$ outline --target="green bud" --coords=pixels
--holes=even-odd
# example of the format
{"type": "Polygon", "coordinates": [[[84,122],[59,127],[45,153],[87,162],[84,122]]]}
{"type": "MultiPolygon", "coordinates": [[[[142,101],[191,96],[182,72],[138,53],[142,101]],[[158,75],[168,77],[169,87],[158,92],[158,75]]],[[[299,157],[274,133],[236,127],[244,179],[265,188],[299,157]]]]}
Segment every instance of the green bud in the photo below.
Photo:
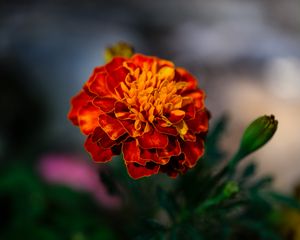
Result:
{"type": "Polygon", "coordinates": [[[234,194],[238,192],[239,192],[239,187],[237,183],[233,181],[229,181],[225,186],[223,190],[223,195],[225,198],[229,198],[234,194]]]}
{"type": "Polygon", "coordinates": [[[275,119],[273,115],[269,116],[264,116],[260,117],[255,120],[248,126],[243,135],[240,146],[239,154],[243,156],[245,156],[255,151],[260,148],[270,140],[276,131],[277,129],[278,121],[276,120],[275,119]]]}
{"type": "Polygon", "coordinates": [[[120,57],[124,57],[128,58],[132,56],[134,53],[134,48],[130,44],[123,42],[119,42],[107,48],[106,49],[104,54],[104,58],[106,63],[112,60],[112,58],[119,56],[120,57]]]}

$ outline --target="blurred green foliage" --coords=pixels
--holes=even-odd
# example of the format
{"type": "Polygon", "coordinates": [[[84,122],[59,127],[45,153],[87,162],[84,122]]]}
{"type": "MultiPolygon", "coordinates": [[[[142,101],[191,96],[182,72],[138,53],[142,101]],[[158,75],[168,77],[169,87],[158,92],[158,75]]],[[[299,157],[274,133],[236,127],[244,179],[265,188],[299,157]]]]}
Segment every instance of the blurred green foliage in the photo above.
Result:
{"type": "Polygon", "coordinates": [[[0,239],[42,239],[49,240],[70,239],[74,240],[97,239],[116,239],[116,235],[114,234],[113,230],[108,227],[105,218],[87,194],[76,192],[66,187],[60,186],[48,185],[42,182],[32,169],[22,164],[16,164],[1,170],[0,192],[1,206],[0,204],[1,214],[1,224],[0,239]]]}
{"type": "Polygon", "coordinates": [[[218,144],[227,123],[227,118],[223,116],[210,131],[206,143],[206,155],[199,162],[195,168],[174,180],[163,175],[137,180],[130,179],[123,164],[119,164],[122,158],[116,159],[110,165],[108,170],[99,174],[99,178],[106,186],[108,194],[118,195],[124,200],[122,209],[111,211],[98,206],[88,193],[78,192],[63,186],[48,184],[42,181],[36,172],[34,162],[14,161],[3,164],[1,168],[0,189],[0,239],[30,239],[61,240],[136,239],[140,240],[161,239],[181,240],[206,239],[241,239],[245,240],[266,239],[274,240],[283,239],[280,231],[281,217],[278,213],[282,206],[300,210],[300,203],[293,198],[273,191],[271,187],[272,178],[266,175],[261,178],[255,178],[256,166],[252,161],[238,171],[228,174],[224,169],[226,153],[220,149],[218,144]]]}

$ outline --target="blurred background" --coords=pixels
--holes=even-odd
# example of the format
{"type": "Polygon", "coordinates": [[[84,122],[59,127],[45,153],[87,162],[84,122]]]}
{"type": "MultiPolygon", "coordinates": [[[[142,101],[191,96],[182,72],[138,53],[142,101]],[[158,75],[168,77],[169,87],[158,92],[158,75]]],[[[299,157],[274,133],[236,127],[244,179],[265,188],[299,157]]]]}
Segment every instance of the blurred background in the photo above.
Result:
{"type": "MultiPolygon", "coordinates": [[[[83,149],[83,137],[77,128],[73,126],[66,117],[70,107],[70,98],[78,92],[91,73],[94,67],[103,64],[104,48],[119,41],[125,41],[134,45],[137,52],[154,55],[174,61],[179,66],[185,67],[199,79],[199,84],[207,93],[206,103],[212,115],[211,123],[226,113],[229,118],[229,126],[222,140],[222,147],[231,153],[236,150],[243,130],[250,121],[262,114],[274,114],[279,121],[279,129],[270,143],[264,148],[250,157],[258,163],[259,174],[272,174],[275,178],[275,189],[289,193],[300,180],[300,54],[300,0],[254,0],[250,1],[236,0],[209,1],[189,0],[140,1],[142,0],[78,1],[29,0],[25,2],[16,0],[1,0],[0,5],[0,75],[1,79],[0,96],[0,167],[5,170],[5,165],[19,160],[50,181],[66,181],[56,176],[47,176],[52,166],[55,172],[62,168],[61,164],[68,169],[69,160],[76,158],[79,164],[91,161],[83,149]]],[[[107,203],[113,203],[118,206],[118,199],[110,200],[100,193],[95,193],[95,183],[82,180],[84,186],[71,185],[76,189],[87,189],[99,200],[102,207],[107,208],[107,203]]],[[[78,172],[74,180],[86,175],[82,172],[78,172]]],[[[87,166],[86,171],[94,171],[87,166]]]]}

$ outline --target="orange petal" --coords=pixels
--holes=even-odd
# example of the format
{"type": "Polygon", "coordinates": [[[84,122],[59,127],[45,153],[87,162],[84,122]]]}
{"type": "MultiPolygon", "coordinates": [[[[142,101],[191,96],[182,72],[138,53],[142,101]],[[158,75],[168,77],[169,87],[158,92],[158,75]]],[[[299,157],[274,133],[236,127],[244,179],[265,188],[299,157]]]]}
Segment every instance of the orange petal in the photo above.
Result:
{"type": "Polygon", "coordinates": [[[206,132],[208,129],[208,121],[209,119],[207,111],[198,111],[195,116],[195,118],[187,121],[186,122],[190,130],[194,132],[195,133],[206,132]]]}
{"type": "Polygon", "coordinates": [[[134,179],[138,179],[138,178],[150,176],[154,174],[157,174],[159,170],[159,165],[154,164],[150,162],[151,163],[147,163],[146,166],[143,166],[136,163],[126,163],[128,174],[134,179]]]}
{"type": "Polygon", "coordinates": [[[204,154],[204,146],[203,139],[199,137],[196,138],[198,139],[194,142],[185,142],[181,143],[181,148],[183,152],[185,155],[185,160],[186,160],[185,164],[190,168],[194,167],[199,158],[204,154]]]}
{"type": "Polygon", "coordinates": [[[157,149],[157,153],[159,157],[167,157],[178,156],[181,152],[181,150],[180,145],[177,139],[173,137],[169,137],[169,142],[167,147],[163,149],[157,149]]]}
{"type": "Polygon", "coordinates": [[[89,101],[91,100],[89,96],[83,91],[82,90],[79,94],[72,98],[71,103],[71,109],[69,113],[68,112],[68,117],[72,122],[75,125],[79,125],[78,118],[78,113],[79,109],[83,106],[89,101]]]}
{"type": "Polygon", "coordinates": [[[140,158],[140,149],[136,140],[131,140],[133,141],[127,141],[123,143],[122,151],[123,153],[124,159],[126,163],[137,163],[141,165],[145,166],[146,164],[149,160],[145,160],[140,158]]]}
{"type": "Polygon", "coordinates": [[[165,148],[168,144],[168,139],[167,135],[160,133],[155,129],[152,129],[152,130],[146,133],[139,137],[138,138],[139,145],[143,148],[147,149],[154,148],[165,148]]]}
{"type": "Polygon", "coordinates": [[[185,116],[185,112],[181,110],[173,110],[170,112],[170,116],[168,118],[169,121],[175,124],[176,123],[180,122],[185,116]]]}
{"type": "Polygon", "coordinates": [[[116,119],[108,115],[109,114],[101,113],[99,117],[99,124],[103,130],[112,140],[116,140],[117,139],[121,136],[126,133],[126,131],[121,123],[116,119]]]}
{"type": "Polygon", "coordinates": [[[101,147],[92,141],[92,139],[91,134],[87,139],[85,143],[85,148],[90,154],[95,162],[106,162],[110,161],[113,155],[116,155],[112,152],[114,151],[110,148],[108,149],[105,149],[101,147]]]}
{"type": "Polygon", "coordinates": [[[94,129],[98,126],[99,126],[98,120],[99,116],[101,113],[101,111],[90,102],[88,102],[88,103],[80,108],[78,112],[78,118],[79,126],[82,132],[87,135],[93,132],[94,129]]]}
{"type": "Polygon", "coordinates": [[[116,99],[112,97],[96,97],[95,99],[94,97],[93,104],[98,107],[103,111],[107,113],[113,111],[114,109],[114,105],[116,101],[116,99]]]}

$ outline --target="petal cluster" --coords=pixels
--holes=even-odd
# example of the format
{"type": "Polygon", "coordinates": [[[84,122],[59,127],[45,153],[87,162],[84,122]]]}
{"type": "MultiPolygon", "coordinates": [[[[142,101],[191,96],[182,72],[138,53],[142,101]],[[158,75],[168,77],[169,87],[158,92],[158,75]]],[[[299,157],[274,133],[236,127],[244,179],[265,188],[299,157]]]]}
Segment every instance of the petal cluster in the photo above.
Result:
{"type": "Polygon", "coordinates": [[[208,129],[208,113],[204,104],[205,93],[197,87],[197,80],[184,69],[176,67],[172,62],[154,57],[145,56],[140,54],[136,54],[129,58],[116,57],[104,66],[96,67],[90,78],[85,84],[79,94],[72,99],[72,106],[68,116],[71,121],[80,128],[83,134],[87,135],[85,147],[95,162],[106,162],[111,160],[112,156],[123,153],[124,159],[129,175],[135,179],[163,172],[173,177],[185,172],[190,168],[194,167],[197,161],[204,154],[204,138],[208,129]]]}

